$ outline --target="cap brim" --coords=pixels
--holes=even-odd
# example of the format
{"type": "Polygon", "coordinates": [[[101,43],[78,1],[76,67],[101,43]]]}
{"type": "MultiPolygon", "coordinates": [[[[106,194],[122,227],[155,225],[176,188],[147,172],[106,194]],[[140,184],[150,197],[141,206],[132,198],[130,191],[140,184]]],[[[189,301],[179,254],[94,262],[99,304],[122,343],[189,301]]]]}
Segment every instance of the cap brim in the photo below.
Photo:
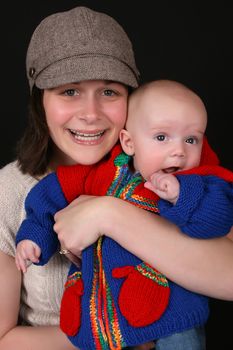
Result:
{"type": "Polygon", "coordinates": [[[105,56],[101,55],[97,56],[90,55],[92,56],[82,55],[84,56],[75,56],[58,61],[47,67],[37,76],[34,83],[39,89],[47,89],[52,88],[69,83],[87,80],[109,80],[118,82],[134,88],[138,87],[138,81],[135,74],[127,64],[110,56],[105,56]]]}

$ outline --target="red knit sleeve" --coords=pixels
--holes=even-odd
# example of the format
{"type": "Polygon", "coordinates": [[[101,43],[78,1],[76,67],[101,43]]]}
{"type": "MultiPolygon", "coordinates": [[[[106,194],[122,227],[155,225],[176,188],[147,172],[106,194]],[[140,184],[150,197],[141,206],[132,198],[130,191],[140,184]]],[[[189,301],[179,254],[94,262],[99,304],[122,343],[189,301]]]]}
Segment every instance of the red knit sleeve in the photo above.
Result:
{"type": "Polygon", "coordinates": [[[92,168],[91,172],[91,176],[88,176],[88,177],[85,184],[85,193],[91,195],[102,196],[106,195],[107,191],[112,183],[113,180],[116,172],[116,168],[114,164],[114,161],[117,156],[123,151],[118,143],[106,157],[106,158],[92,168]]]}
{"type": "Polygon", "coordinates": [[[154,192],[144,187],[144,182],[142,181],[135,187],[132,193],[131,192],[131,186],[130,182],[129,184],[125,186],[124,191],[122,191],[119,197],[120,198],[140,208],[150,211],[154,212],[158,212],[158,208],[157,205],[159,198],[154,192]]]}
{"type": "Polygon", "coordinates": [[[82,194],[91,195],[101,196],[106,195],[106,193],[113,180],[115,174],[116,168],[114,164],[114,160],[122,151],[120,146],[118,143],[112,150],[103,160],[98,163],[94,165],[84,165],[62,166],[58,167],[57,172],[57,176],[63,192],[68,202],[70,202],[82,194]]]}
{"type": "Polygon", "coordinates": [[[75,165],[71,166],[62,166],[58,167],[56,174],[57,173],[58,180],[60,184],[65,197],[69,203],[71,202],[80,195],[85,193],[85,183],[87,178],[90,173],[93,166],[85,165],[75,165]]]}

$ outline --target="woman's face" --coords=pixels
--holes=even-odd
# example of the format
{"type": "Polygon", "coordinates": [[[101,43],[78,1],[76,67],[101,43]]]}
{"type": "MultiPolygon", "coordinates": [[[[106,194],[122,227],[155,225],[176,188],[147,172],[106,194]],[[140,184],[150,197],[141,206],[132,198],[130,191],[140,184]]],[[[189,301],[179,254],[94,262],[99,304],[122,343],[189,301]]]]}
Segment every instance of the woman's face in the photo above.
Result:
{"type": "Polygon", "coordinates": [[[55,156],[57,164],[93,164],[99,161],[108,153],[118,140],[119,132],[124,126],[127,114],[127,103],[128,91],[126,87],[122,84],[109,81],[96,80],[90,81],[83,81],[79,83],[73,83],[64,85],[56,88],[44,90],[43,99],[43,103],[50,135],[55,145],[55,156]]]}

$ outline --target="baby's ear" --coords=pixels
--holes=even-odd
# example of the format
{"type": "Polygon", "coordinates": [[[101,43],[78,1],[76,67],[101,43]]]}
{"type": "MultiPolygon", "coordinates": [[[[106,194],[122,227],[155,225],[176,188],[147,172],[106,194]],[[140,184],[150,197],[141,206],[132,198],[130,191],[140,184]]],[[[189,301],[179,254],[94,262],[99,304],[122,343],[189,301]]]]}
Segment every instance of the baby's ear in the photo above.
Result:
{"type": "Polygon", "coordinates": [[[126,154],[131,156],[134,155],[134,144],[131,135],[127,130],[123,129],[120,132],[119,138],[120,138],[121,145],[123,149],[123,150],[126,154]]]}

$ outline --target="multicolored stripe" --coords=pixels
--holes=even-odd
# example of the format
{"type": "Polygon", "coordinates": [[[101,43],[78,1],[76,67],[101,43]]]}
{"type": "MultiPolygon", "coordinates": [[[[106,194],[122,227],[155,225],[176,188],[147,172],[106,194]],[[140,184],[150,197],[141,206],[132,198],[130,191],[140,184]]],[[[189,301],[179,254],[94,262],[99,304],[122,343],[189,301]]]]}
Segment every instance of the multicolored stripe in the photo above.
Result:
{"type": "MultiPolygon", "coordinates": [[[[101,237],[97,242],[94,249],[94,274],[90,302],[90,317],[92,330],[95,343],[95,348],[98,350],[119,350],[126,346],[120,328],[117,312],[108,282],[107,282],[102,260],[102,244],[104,237],[101,237]]],[[[139,174],[131,175],[129,169],[129,156],[123,153],[117,156],[114,162],[116,169],[114,178],[107,192],[107,195],[117,197],[132,203],[141,208],[155,212],[159,212],[157,206],[154,200],[148,199],[133,193],[136,187],[143,181],[142,178],[139,174]]],[[[143,263],[137,266],[137,270],[145,276],[152,279],[163,286],[168,286],[166,278],[156,270],[152,268],[146,263],[143,263]]]]}
{"type": "Polygon", "coordinates": [[[156,201],[151,199],[140,196],[134,193],[135,188],[144,181],[142,177],[139,173],[131,174],[129,170],[129,161],[130,157],[124,153],[119,154],[114,161],[116,169],[115,175],[111,185],[107,191],[107,195],[117,197],[129,202],[143,209],[148,210],[154,212],[158,212],[158,209],[156,201]]]}
{"type": "Polygon", "coordinates": [[[70,287],[76,283],[78,279],[79,280],[82,276],[81,271],[77,271],[67,277],[67,280],[64,287],[65,287],[65,289],[69,288],[70,287]]]}
{"type": "Polygon", "coordinates": [[[102,262],[102,244],[104,237],[100,237],[97,242],[95,246],[94,253],[94,275],[92,288],[90,302],[90,317],[93,336],[95,343],[95,348],[98,350],[119,350],[125,346],[122,335],[120,330],[118,318],[116,310],[109,286],[107,282],[102,262]]]}
{"type": "Polygon", "coordinates": [[[102,241],[102,236],[95,245],[94,252],[94,272],[92,288],[90,302],[90,318],[93,336],[95,343],[96,349],[108,349],[108,341],[103,320],[102,309],[102,286],[100,272],[101,269],[99,265],[100,265],[101,261],[100,262],[98,256],[100,252],[102,241]]]}
{"type": "Polygon", "coordinates": [[[164,287],[169,287],[168,281],[167,281],[166,277],[157,270],[154,268],[153,268],[148,264],[144,262],[141,263],[134,268],[144,276],[152,280],[158,284],[163,286],[164,287]]]}

